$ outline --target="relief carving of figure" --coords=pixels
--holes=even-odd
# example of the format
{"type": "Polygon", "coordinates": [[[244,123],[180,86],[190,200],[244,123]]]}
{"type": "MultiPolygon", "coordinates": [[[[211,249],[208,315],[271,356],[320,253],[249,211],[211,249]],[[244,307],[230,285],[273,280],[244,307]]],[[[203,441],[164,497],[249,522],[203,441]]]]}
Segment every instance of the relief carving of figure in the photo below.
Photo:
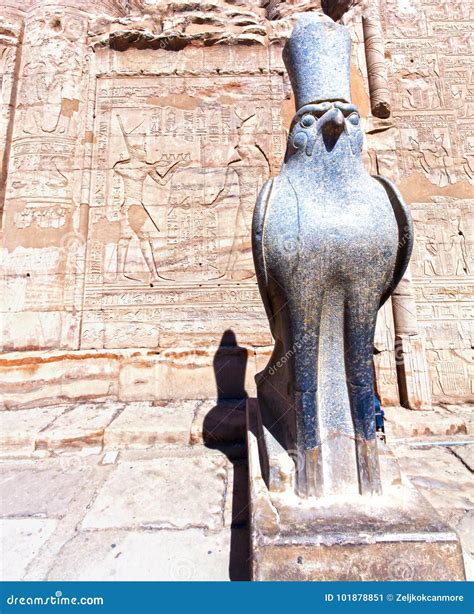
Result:
{"type": "Polygon", "coordinates": [[[427,178],[431,182],[441,187],[456,183],[457,179],[455,164],[447,145],[444,142],[443,134],[439,134],[433,133],[433,137],[430,142],[422,145],[419,141],[410,136],[409,140],[412,154],[415,160],[415,167],[419,168],[427,178]]]}
{"type": "Polygon", "coordinates": [[[38,131],[49,133],[69,134],[72,115],[77,111],[80,97],[80,85],[82,74],[82,54],[79,40],[84,33],[84,25],[80,19],[68,15],[64,16],[53,12],[44,16],[39,21],[29,43],[27,60],[24,66],[20,95],[22,114],[22,131],[27,134],[33,134],[38,131]]]}
{"type": "Polygon", "coordinates": [[[469,257],[468,251],[466,245],[466,238],[460,226],[460,221],[458,215],[450,213],[450,226],[451,228],[449,240],[449,250],[452,260],[452,274],[456,276],[470,274],[469,257]]]}
{"type": "Polygon", "coordinates": [[[142,136],[132,140],[130,133],[125,131],[121,118],[117,115],[118,120],[128,153],[128,158],[115,162],[113,170],[123,180],[124,196],[120,212],[120,236],[117,249],[117,280],[128,280],[135,279],[126,273],[126,261],[130,242],[134,236],[138,238],[141,252],[151,275],[151,280],[156,281],[163,278],[159,275],[153,252],[152,234],[149,229],[151,225],[157,232],[161,232],[143,202],[143,194],[145,181],[148,177],[160,186],[164,186],[169,182],[176,167],[188,163],[185,158],[172,162],[167,158],[163,161],[148,162],[146,147],[142,136]],[[157,168],[165,168],[162,174],[157,168]]]}
{"type": "Polygon", "coordinates": [[[428,84],[422,79],[417,79],[406,84],[405,91],[405,95],[402,106],[403,109],[420,109],[420,108],[433,110],[441,107],[440,85],[435,81],[434,83],[428,84]]]}
{"type": "Polygon", "coordinates": [[[265,154],[256,141],[258,125],[257,116],[254,114],[242,119],[238,131],[238,142],[235,147],[233,156],[228,163],[224,186],[211,204],[216,205],[229,195],[234,178],[237,178],[238,184],[239,202],[235,222],[235,231],[229,257],[226,268],[226,273],[229,278],[235,280],[249,279],[255,275],[252,264],[251,247],[251,232],[252,218],[255,201],[261,188],[269,176],[270,172],[269,162],[265,154]]]}

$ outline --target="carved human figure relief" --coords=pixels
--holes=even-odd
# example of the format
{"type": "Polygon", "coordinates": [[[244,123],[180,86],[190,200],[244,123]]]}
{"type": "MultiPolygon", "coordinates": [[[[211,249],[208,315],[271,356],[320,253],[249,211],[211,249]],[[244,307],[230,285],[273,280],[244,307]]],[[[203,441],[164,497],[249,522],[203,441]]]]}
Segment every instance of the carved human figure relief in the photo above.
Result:
{"type": "Polygon", "coordinates": [[[233,156],[229,161],[227,167],[224,186],[212,204],[215,205],[225,199],[229,194],[232,182],[236,177],[238,188],[238,203],[235,220],[235,229],[224,275],[231,279],[236,280],[248,279],[256,276],[251,261],[251,248],[250,237],[253,211],[256,198],[261,188],[269,176],[270,172],[269,162],[265,154],[257,142],[258,126],[258,120],[256,112],[246,117],[241,117],[236,113],[240,120],[237,134],[238,141],[234,149],[233,156]]]}
{"type": "Polygon", "coordinates": [[[30,21],[26,43],[26,52],[20,91],[20,107],[22,115],[22,130],[24,134],[51,133],[69,135],[71,130],[71,120],[78,111],[82,73],[83,50],[81,44],[85,29],[85,20],[77,16],[52,9],[46,10],[38,17],[30,21]]]}
{"type": "Polygon", "coordinates": [[[145,182],[148,177],[158,185],[162,187],[169,182],[176,167],[187,163],[186,158],[170,162],[162,157],[158,161],[148,162],[145,142],[142,135],[132,136],[133,130],[126,132],[121,117],[117,114],[117,119],[128,151],[128,157],[117,161],[113,167],[113,172],[123,180],[124,197],[120,209],[120,236],[117,247],[117,264],[116,279],[134,279],[126,270],[126,264],[127,254],[131,239],[135,236],[139,240],[140,249],[149,271],[152,281],[157,281],[161,278],[155,260],[152,236],[161,231],[144,203],[143,195],[145,182]]]}

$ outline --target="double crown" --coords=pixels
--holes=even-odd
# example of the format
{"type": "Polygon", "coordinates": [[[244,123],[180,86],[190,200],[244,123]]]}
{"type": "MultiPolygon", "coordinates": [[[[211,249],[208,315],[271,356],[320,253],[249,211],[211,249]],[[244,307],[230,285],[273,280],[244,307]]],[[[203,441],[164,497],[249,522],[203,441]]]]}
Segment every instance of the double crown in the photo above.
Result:
{"type": "Polygon", "coordinates": [[[307,104],[325,101],[342,101],[347,103],[351,102],[350,91],[350,64],[351,38],[347,29],[327,18],[314,13],[304,13],[299,18],[292,33],[285,46],[283,53],[283,59],[288,72],[295,96],[296,111],[307,104]]]}

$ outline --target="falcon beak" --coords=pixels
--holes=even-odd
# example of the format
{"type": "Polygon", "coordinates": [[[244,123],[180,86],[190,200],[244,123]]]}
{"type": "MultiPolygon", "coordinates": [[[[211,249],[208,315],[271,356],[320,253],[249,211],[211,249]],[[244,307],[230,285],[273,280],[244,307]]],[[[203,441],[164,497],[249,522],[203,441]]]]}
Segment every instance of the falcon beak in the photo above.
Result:
{"type": "Polygon", "coordinates": [[[345,120],[344,116],[342,112],[339,108],[333,108],[328,111],[319,119],[318,124],[318,130],[322,132],[326,136],[330,136],[337,139],[340,135],[344,128],[345,124],[345,120]]]}

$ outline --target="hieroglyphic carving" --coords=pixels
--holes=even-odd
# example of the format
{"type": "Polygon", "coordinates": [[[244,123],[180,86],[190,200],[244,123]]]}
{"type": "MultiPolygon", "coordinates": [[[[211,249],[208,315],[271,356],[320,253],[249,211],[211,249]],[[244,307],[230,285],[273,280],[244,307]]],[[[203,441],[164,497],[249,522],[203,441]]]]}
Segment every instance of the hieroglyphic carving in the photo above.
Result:
{"type": "Polygon", "coordinates": [[[6,7],[2,10],[2,18],[0,38],[0,229],[2,225],[5,196],[7,173],[13,127],[14,111],[16,100],[17,90],[15,80],[20,57],[19,49],[23,26],[24,12],[6,7]]]}
{"type": "Polygon", "coordinates": [[[21,129],[25,134],[52,133],[67,135],[71,133],[71,121],[78,108],[80,96],[80,82],[82,74],[83,56],[82,44],[85,39],[86,21],[80,14],[62,9],[47,9],[37,12],[26,20],[25,43],[26,54],[23,64],[20,91],[21,129]]]}
{"type": "MultiPolygon", "coordinates": [[[[1,266],[5,271],[4,299],[10,301],[4,311],[49,309],[55,332],[47,333],[41,316],[29,334],[22,335],[30,316],[11,317],[7,348],[42,347],[36,330],[49,339],[49,347],[78,348],[79,331],[72,339],[67,313],[82,321],[83,347],[217,343],[224,328],[232,323],[241,342],[269,343],[267,327],[249,265],[244,197],[258,187],[239,183],[238,149],[241,120],[254,115],[256,139],[248,145],[258,168],[240,169],[241,178],[255,171],[255,181],[278,171],[287,140],[281,125],[281,103],[288,95],[280,47],[291,30],[291,21],[299,12],[325,5],[350,10],[341,17],[352,33],[360,82],[352,93],[367,101],[367,82],[361,12],[379,8],[392,109],[390,120],[370,119],[367,156],[373,173],[391,177],[414,206],[417,229],[413,267],[415,297],[407,301],[423,327],[409,326],[413,348],[425,334],[434,399],[464,400],[468,395],[467,370],[472,266],[467,232],[468,192],[474,180],[473,0],[390,0],[371,2],[305,0],[260,2],[148,3],[119,0],[83,0],[72,9],[55,3],[8,0],[0,15],[0,74],[3,68],[0,107],[0,154],[6,199],[1,266]],[[142,170],[155,165],[157,170],[135,183],[142,203],[126,211],[135,190],[126,176],[134,164],[116,115],[120,116],[128,139],[147,155],[142,170]],[[151,249],[157,270],[148,267],[135,227],[151,249]],[[178,165],[156,182],[180,156],[187,156],[187,165],[178,165]],[[435,197],[448,194],[459,198],[447,202],[435,197]],[[82,277],[87,269],[84,299],[82,277]]],[[[395,396],[394,362],[392,325],[385,312],[380,319],[375,360],[382,397],[395,396]]],[[[406,310],[403,296],[396,307],[399,325],[406,310]]],[[[286,99],[285,115],[291,117],[291,101],[286,99]]],[[[405,342],[407,360],[412,350],[405,342]]]]}
{"type": "MultiPolygon", "coordinates": [[[[394,313],[397,326],[406,329],[397,340],[398,356],[416,369],[425,369],[419,353],[426,346],[431,393],[435,403],[441,401],[454,402],[468,398],[472,393],[468,385],[468,358],[469,336],[467,323],[472,307],[464,290],[472,275],[472,241],[467,232],[473,203],[465,200],[474,181],[474,128],[472,38],[474,3],[470,0],[446,3],[439,0],[388,0],[379,3],[386,45],[386,61],[392,98],[394,147],[398,163],[392,166],[405,183],[402,189],[409,193],[415,222],[415,246],[412,262],[413,282],[407,280],[399,288],[394,299],[394,313]],[[444,325],[449,320],[458,322],[460,326],[444,325]]],[[[372,142],[384,141],[385,136],[378,137],[375,128],[372,142]]],[[[418,385],[416,379],[405,377],[405,382],[418,385]]],[[[378,151],[374,152],[379,165],[378,151]]]]}
{"type": "Polygon", "coordinates": [[[429,371],[426,356],[424,335],[418,323],[411,271],[409,267],[392,296],[393,314],[395,329],[395,356],[399,378],[400,401],[406,408],[426,410],[431,409],[432,400],[429,382],[429,371]]]}
{"type": "Polygon", "coordinates": [[[382,405],[395,405],[399,404],[399,394],[397,378],[397,372],[396,357],[394,352],[395,344],[395,333],[392,310],[392,299],[389,299],[380,312],[378,316],[374,342],[374,365],[376,378],[376,390],[382,405]]]}
{"type": "Polygon", "coordinates": [[[73,192],[72,175],[77,142],[79,105],[82,94],[80,89],[83,71],[87,18],[75,10],[45,7],[30,12],[26,20],[22,59],[21,76],[18,91],[17,117],[11,150],[11,158],[9,172],[9,197],[24,207],[13,214],[16,226],[22,229],[35,225],[41,228],[60,228],[65,226],[64,214],[70,219],[73,192]]]}
{"type": "MultiPolygon", "coordinates": [[[[19,345],[36,348],[77,347],[76,334],[80,318],[76,305],[72,305],[66,295],[72,282],[71,273],[79,279],[78,271],[73,266],[74,255],[69,238],[74,235],[76,195],[76,180],[81,172],[79,152],[81,147],[79,136],[85,60],[88,16],[78,9],[40,4],[29,9],[25,16],[21,52],[17,56],[15,71],[14,123],[11,130],[5,200],[5,224],[9,231],[4,233],[4,246],[16,253],[16,258],[11,260],[5,274],[14,281],[21,276],[22,262],[30,254],[42,249],[48,249],[56,252],[55,264],[36,273],[28,272],[26,277],[25,298],[21,305],[14,305],[14,299],[7,311],[11,314],[5,324],[5,329],[15,329],[19,345]]],[[[4,338],[8,346],[12,343],[12,333],[7,330],[4,338]]]]}
{"type": "Polygon", "coordinates": [[[397,148],[402,175],[421,174],[432,183],[442,188],[466,180],[474,184],[472,136],[474,129],[473,81],[472,36],[474,13],[471,0],[447,4],[437,0],[424,0],[421,8],[411,1],[389,0],[383,3],[383,20],[389,64],[389,84],[392,92],[395,124],[399,129],[397,148]]]}
{"type": "MultiPolygon", "coordinates": [[[[96,143],[94,148],[88,257],[85,294],[85,310],[105,309],[107,313],[121,312],[126,305],[147,305],[159,314],[155,324],[158,336],[136,335],[132,345],[150,346],[175,342],[181,332],[188,340],[219,339],[224,322],[240,321],[236,327],[250,338],[268,339],[268,332],[264,326],[251,262],[249,229],[256,194],[282,153],[283,128],[267,121],[266,100],[282,101],[283,85],[280,75],[257,77],[215,76],[211,79],[193,76],[142,78],[99,79],[96,108],[96,143]],[[186,321],[180,315],[189,304],[199,316],[186,321]],[[213,315],[208,321],[202,312],[210,300],[213,315]],[[171,305],[173,309],[164,310],[162,305],[171,305]]],[[[82,343],[84,347],[120,346],[127,335],[117,332],[130,325],[107,315],[98,322],[86,316],[83,325],[82,343]]],[[[142,331],[148,330],[149,323],[142,323],[142,331]]]]}
{"type": "Polygon", "coordinates": [[[473,257],[474,239],[472,235],[473,201],[443,197],[433,197],[433,203],[416,203],[412,204],[417,231],[416,256],[413,269],[415,279],[421,279],[425,277],[448,278],[457,278],[464,279],[473,274],[473,257]]]}
{"type": "Polygon", "coordinates": [[[235,280],[248,279],[254,277],[255,273],[251,256],[251,227],[254,204],[258,194],[264,183],[268,178],[270,170],[269,162],[264,152],[257,143],[257,137],[258,119],[256,113],[241,119],[241,123],[238,129],[238,141],[235,147],[232,158],[228,163],[224,187],[215,200],[213,204],[220,202],[229,194],[232,177],[235,173],[238,184],[238,203],[235,224],[235,231],[227,265],[224,274],[235,280]],[[242,262],[239,267],[239,258],[242,262]]]}
{"type": "Polygon", "coordinates": [[[117,279],[127,279],[125,267],[128,248],[131,240],[134,235],[138,238],[141,252],[151,274],[151,281],[156,281],[160,278],[154,257],[150,233],[146,229],[146,222],[151,223],[153,229],[160,232],[158,227],[143,201],[144,183],[148,177],[161,186],[166,185],[172,177],[171,173],[176,167],[189,159],[189,155],[183,154],[169,157],[162,153],[160,158],[153,162],[147,162],[147,152],[145,142],[133,143],[131,133],[125,131],[120,115],[116,115],[126,144],[128,155],[125,159],[118,160],[113,167],[114,172],[123,180],[123,198],[120,208],[120,236],[117,247],[117,279]]]}
{"type": "Polygon", "coordinates": [[[418,320],[425,331],[427,352],[430,363],[430,376],[433,396],[439,400],[451,401],[468,397],[472,394],[469,384],[472,361],[471,351],[474,335],[474,281],[473,274],[474,234],[474,200],[440,197],[433,197],[433,202],[413,203],[412,208],[417,235],[413,272],[417,296],[417,312],[418,320]]]}

